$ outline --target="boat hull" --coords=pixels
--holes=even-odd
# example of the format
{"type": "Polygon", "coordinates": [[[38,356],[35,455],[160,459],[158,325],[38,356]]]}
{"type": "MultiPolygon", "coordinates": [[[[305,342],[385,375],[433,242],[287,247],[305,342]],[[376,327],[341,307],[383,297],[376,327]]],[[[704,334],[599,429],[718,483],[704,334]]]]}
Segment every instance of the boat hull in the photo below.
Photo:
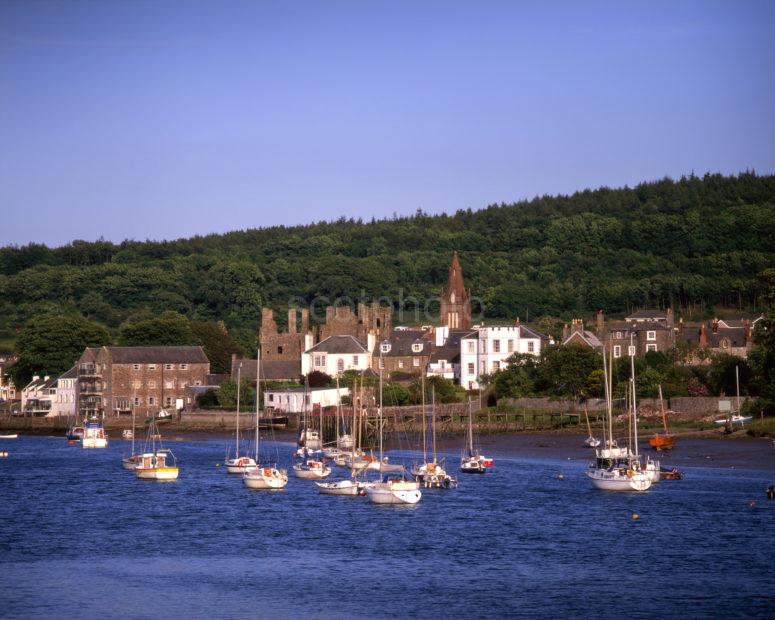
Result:
{"type": "Polygon", "coordinates": [[[602,471],[588,471],[587,475],[596,489],[619,492],[642,492],[648,490],[652,484],[650,477],[644,473],[638,472],[631,475],[620,475],[614,472],[602,471]]]}
{"type": "Polygon", "coordinates": [[[82,444],[82,447],[91,449],[96,448],[106,448],[108,443],[107,438],[103,437],[85,437],[81,440],[82,444]]]}
{"type": "Polygon", "coordinates": [[[123,469],[128,470],[132,470],[132,471],[136,469],[140,462],[140,458],[130,457],[122,459],[122,465],[123,469]]]}
{"type": "Polygon", "coordinates": [[[669,450],[673,448],[676,440],[674,435],[663,435],[657,434],[649,439],[649,444],[654,450],[661,451],[669,450]]]}
{"type": "Polygon", "coordinates": [[[246,472],[243,476],[243,482],[246,488],[257,490],[277,490],[285,487],[288,481],[287,472],[271,468],[254,468],[246,472]]]}
{"type": "Polygon", "coordinates": [[[331,474],[331,468],[327,467],[311,469],[295,466],[294,466],[293,470],[296,478],[308,480],[315,480],[324,478],[331,474]]]}
{"type": "Polygon", "coordinates": [[[351,496],[353,497],[363,495],[365,491],[358,484],[348,480],[333,482],[316,482],[317,487],[320,494],[344,496],[351,496]]]}
{"type": "Polygon", "coordinates": [[[366,495],[371,503],[385,505],[410,505],[418,503],[423,495],[419,489],[413,490],[392,489],[381,485],[375,485],[365,489],[366,495]]]}
{"type": "Polygon", "coordinates": [[[256,463],[252,458],[246,457],[240,457],[233,459],[227,459],[225,462],[226,469],[229,474],[244,474],[248,469],[256,467],[256,463]]]}
{"type": "Polygon", "coordinates": [[[150,468],[144,468],[138,467],[134,469],[138,479],[151,480],[158,480],[162,481],[169,480],[174,480],[178,478],[179,473],[179,469],[176,467],[150,468]]]}

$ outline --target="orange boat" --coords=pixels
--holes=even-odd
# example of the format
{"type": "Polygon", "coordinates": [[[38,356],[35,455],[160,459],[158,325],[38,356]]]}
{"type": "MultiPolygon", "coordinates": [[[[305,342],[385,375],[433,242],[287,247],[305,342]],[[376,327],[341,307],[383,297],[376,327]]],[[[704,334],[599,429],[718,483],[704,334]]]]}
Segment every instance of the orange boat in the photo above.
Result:
{"type": "Polygon", "coordinates": [[[673,448],[676,442],[676,436],[668,431],[666,412],[665,412],[662,395],[661,384],[659,388],[660,410],[662,417],[664,429],[664,433],[657,433],[649,439],[649,445],[654,449],[658,451],[668,450],[673,448]]]}

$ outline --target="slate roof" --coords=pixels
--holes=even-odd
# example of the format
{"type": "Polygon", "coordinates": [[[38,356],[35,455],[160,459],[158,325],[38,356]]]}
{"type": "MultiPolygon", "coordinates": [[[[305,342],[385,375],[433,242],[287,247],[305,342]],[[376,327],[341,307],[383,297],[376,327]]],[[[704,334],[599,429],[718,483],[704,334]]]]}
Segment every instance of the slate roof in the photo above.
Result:
{"type": "Polygon", "coordinates": [[[541,340],[549,340],[548,336],[542,334],[530,328],[520,324],[520,337],[540,339],[541,340]]]}
{"type": "Polygon", "coordinates": [[[662,310],[639,310],[626,317],[626,321],[635,320],[666,320],[667,316],[666,311],[662,310]]]}
{"type": "Polygon", "coordinates": [[[210,363],[201,346],[167,346],[145,347],[120,347],[112,346],[106,348],[111,358],[113,363],[123,364],[132,363],[157,363],[161,364],[174,363],[210,363]]]}
{"type": "Polygon", "coordinates": [[[471,336],[478,337],[477,331],[468,330],[450,330],[449,335],[444,345],[435,349],[431,354],[429,362],[433,364],[442,360],[453,363],[459,362],[460,358],[460,343],[461,339],[471,336]]]}
{"type": "Polygon", "coordinates": [[[308,353],[349,354],[359,354],[368,353],[366,346],[354,337],[349,335],[333,335],[304,352],[308,353]]]}
{"type": "Polygon", "coordinates": [[[72,379],[77,378],[78,374],[77,373],[77,368],[74,366],[71,368],[59,377],[57,378],[60,379],[72,379]]]}
{"type": "MultiPolygon", "coordinates": [[[[261,379],[270,381],[283,380],[297,380],[301,372],[301,368],[300,361],[266,360],[261,360],[261,379]]],[[[255,381],[257,364],[256,359],[244,358],[242,359],[235,359],[232,365],[232,378],[236,378],[238,364],[242,364],[240,376],[255,381]]]]}
{"type": "Polygon", "coordinates": [[[394,330],[387,339],[391,346],[390,351],[382,355],[386,357],[398,357],[422,355],[428,355],[431,350],[431,343],[427,340],[423,339],[425,332],[418,330],[394,330]],[[418,353],[412,350],[413,344],[420,344],[422,348],[418,353]]]}
{"type": "Polygon", "coordinates": [[[586,330],[582,331],[575,331],[568,336],[562,343],[563,347],[575,340],[581,340],[589,346],[595,348],[601,348],[604,346],[593,332],[586,330]]]}

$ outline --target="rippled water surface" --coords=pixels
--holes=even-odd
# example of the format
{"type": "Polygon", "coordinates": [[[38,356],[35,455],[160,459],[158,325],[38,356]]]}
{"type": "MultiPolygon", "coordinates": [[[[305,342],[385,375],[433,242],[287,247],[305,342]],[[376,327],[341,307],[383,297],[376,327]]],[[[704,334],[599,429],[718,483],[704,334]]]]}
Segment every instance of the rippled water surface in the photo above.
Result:
{"type": "MultiPolygon", "coordinates": [[[[227,440],[172,442],[182,472],[178,481],[167,483],[141,481],[122,469],[120,459],[129,444],[114,440],[106,450],[84,450],[59,438],[23,437],[0,445],[11,454],[0,462],[0,600],[0,617],[311,617],[421,617],[425,618],[574,617],[775,617],[775,501],[767,501],[763,490],[775,481],[773,470],[687,466],[685,481],[661,483],[645,494],[614,494],[593,490],[583,475],[585,461],[498,455],[495,469],[484,476],[463,476],[458,490],[427,491],[415,507],[373,506],[363,498],[319,496],[312,482],[292,479],[283,492],[250,491],[216,464],[223,460],[227,440]]],[[[282,444],[280,454],[290,454],[291,446],[282,444]]]]}

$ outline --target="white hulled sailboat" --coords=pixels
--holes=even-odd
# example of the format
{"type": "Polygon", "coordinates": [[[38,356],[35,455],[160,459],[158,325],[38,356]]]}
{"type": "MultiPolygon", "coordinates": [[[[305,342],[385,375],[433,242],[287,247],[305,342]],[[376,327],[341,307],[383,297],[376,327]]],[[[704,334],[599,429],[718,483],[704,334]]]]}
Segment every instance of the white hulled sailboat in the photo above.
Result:
{"type": "Polygon", "coordinates": [[[243,474],[248,468],[257,466],[255,460],[247,455],[240,455],[240,405],[241,363],[238,367],[237,380],[237,402],[236,421],[235,444],[235,455],[230,459],[227,453],[225,464],[227,472],[231,474],[243,474]]]}

